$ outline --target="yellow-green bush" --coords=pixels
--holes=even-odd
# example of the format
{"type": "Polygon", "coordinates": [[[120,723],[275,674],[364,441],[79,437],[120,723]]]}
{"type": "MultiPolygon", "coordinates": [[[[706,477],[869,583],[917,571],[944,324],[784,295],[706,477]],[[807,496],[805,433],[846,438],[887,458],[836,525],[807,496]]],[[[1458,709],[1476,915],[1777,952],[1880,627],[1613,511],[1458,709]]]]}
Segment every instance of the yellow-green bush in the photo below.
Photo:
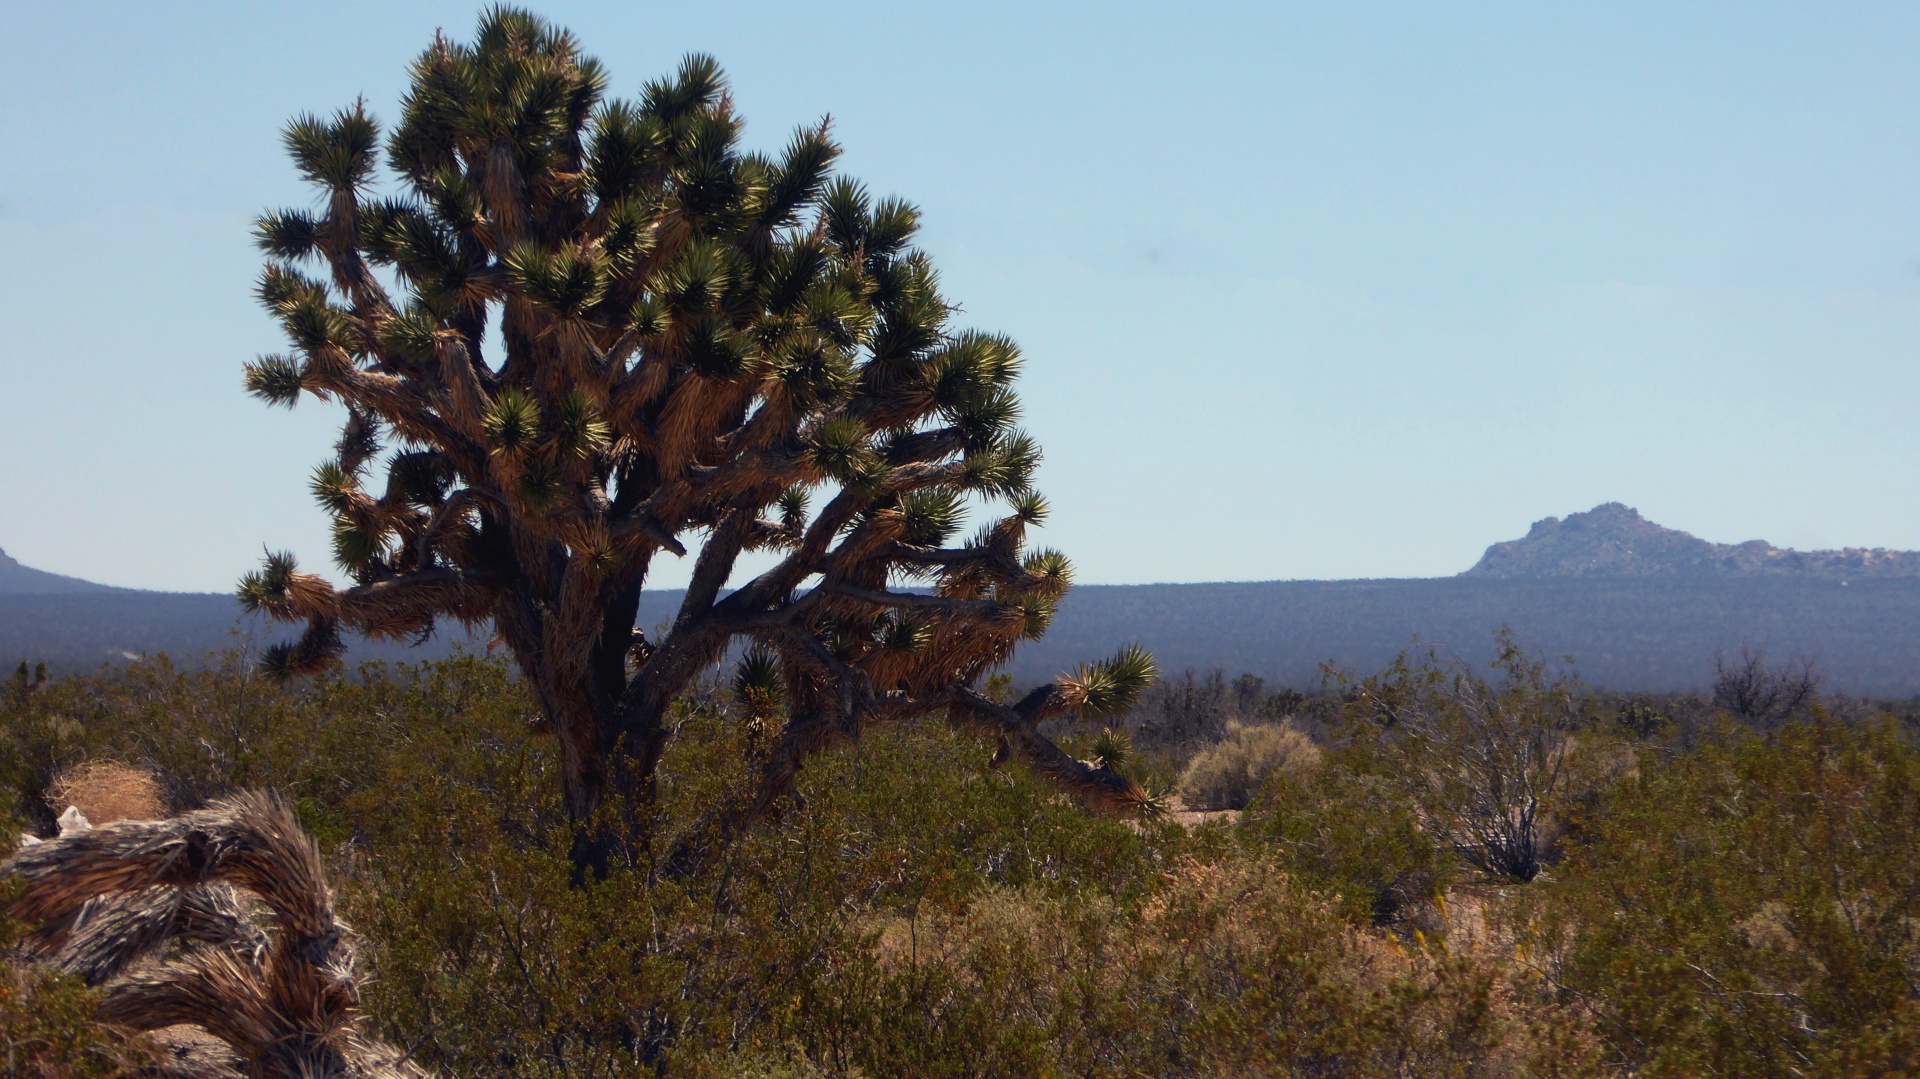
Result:
{"type": "Polygon", "coordinates": [[[1584,817],[1566,866],[1532,892],[1518,914],[1523,936],[1562,1003],[1585,1014],[1617,1070],[1634,1075],[1851,1076],[1920,1075],[1920,752],[1885,722],[1849,729],[1819,718],[1761,736],[1725,730],[1694,753],[1642,752],[1637,768],[1584,817]]]}
{"type": "Polygon", "coordinates": [[[1288,724],[1246,724],[1230,721],[1225,739],[1194,754],[1181,774],[1177,788],[1187,807],[1208,810],[1245,810],[1266,780],[1277,773],[1297,773],[1314,767],[1320,759],[1320,750],[1306,734],[1288,724]]]}
{"type": "Polygon", "coordinates": [[[1401,785],[1379,772],[1361,747],[1347,747],[1328,755],[1323,768],[1275,775],[1241,820],[1240,831],[1250,842],[1277,845],[1296,874],[1332,895],[1351,918],[1365,924],[1390,927],[1424,916],[1453,883],[1458,869],[1450,855],[1422,826],[1419,808],[1401,785]]]}
{"type": "MultiPolygon", "coordinates": [[[[378,669],[289,689],[263,684],[238,667],[188,673],[158,664],[49,686],[7,707],[0,745],[14,800],[32,804],[49,777],[77,761],[108,757],[155,770],[180,806],[244,785],[279,788],[333,850],[342,903],[371,943],[376,981],[367,1005],[394,1038],[446,1073],[520,1076],[767,1073],[970,1075],[1208,1075],[1224,1069],[1396,1074],[1388,1061],[1417,1058],[1443,1073],[1485,1054],[1501,1026],[1487,1012],[1489,970],[1463,970],[1356,932],[1319,897],[1216,830],[1195,837],[1173,824],[1134,825],[1081,810],[1019,770],[989,770],[993,746],[937,725],[882,732],[822,760],[801,779],[804,806],[751,833],[705,874],[681,880],[644,861],[577,888],[568,886],[568,826],[557,804],[550,742],[532,729],[522,691],[498,664],[468,658],[393,675],[378,669]]],[[[665,762],[657,812],[683,830],[699,828],[745,790],[742,743],[761,736],[712,699],[682,708],[683,733],[665,762]]]]}

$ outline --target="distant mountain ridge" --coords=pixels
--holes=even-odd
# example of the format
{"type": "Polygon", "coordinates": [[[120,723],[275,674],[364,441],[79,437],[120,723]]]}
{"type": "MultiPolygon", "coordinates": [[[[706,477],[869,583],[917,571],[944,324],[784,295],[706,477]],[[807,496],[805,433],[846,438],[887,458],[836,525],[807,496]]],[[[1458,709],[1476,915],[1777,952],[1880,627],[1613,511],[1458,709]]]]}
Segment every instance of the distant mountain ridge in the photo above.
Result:
{"type": "Polygon", "coordinates": [[[134,590],[122,589],[85,580],[51,573],[26,567],[0,549],[0,595],[38,595],[129,592],[134,590]]]}
{"type": "Polygon", "coordinates": [[[1492,544],[1477,563],[1459,576],[1510,580],[1577,577],[1787,576],[1825,580],[1920,578],[1920,552],[1857,548],[1803,552],[1757,540],[1736,544],[1715,543],[1649,521],[1632,508],[1616,501],[1562,519],[1551,516],[1534,523],[1524,538],[1492,544]]]}
{"type": "MultiPolygon", "coordinates": [[[[1699,689],[1712,680],[1716,655],[1752,642],[1777,659],[1803,655],[1820,661],[1836,691],[1895,698],[1920,697],[1920,554],[1880,551],[1796,552],[1761,543],[1720,545],[1653,524],[1621,504],[1607,504],[1587,513],[1537,523],[1524,539],[1494,545],[1472,571],[1448,578],[1076,587],[1067,594],[1047,636],[1022,646],[1007,667],[1022,684],[1043,681],[1131,640],[1148,648],[1169,672],[1218,666],[1302,688],[1316,684],[1324,661],[1360,672],[1376,670],[1416,641],[1479,663],[1490,660],[1494,630],[1504,625],[1543,656],[1572,656],[1582,676],[1595,684],[1628,691],[1699,689]]],[[[164,593],[115,588],[33,570],[4,557],[0,562],[0,672],[22,659],[43,660],[63,674],[161,651],[189,667],[229,647],[253,652],[296,631],[243,613],[232,594],[164,593]]],[[[421,647],[352,638],[346,662],[438,660],[458,648],[485,651],[491,632],[448,626],[421,647]]],[[[682,598],[679,590],[647,590],[637,621],[648,629],[672,618],[682,598]]]]}

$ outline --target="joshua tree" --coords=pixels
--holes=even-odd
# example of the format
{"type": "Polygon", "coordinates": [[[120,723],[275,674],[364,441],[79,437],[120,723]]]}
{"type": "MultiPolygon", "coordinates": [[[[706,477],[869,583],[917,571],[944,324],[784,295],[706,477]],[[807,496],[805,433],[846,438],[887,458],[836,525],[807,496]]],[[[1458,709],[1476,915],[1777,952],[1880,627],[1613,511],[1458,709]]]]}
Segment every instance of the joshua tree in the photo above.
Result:
{"type": "Polygon", "coordinates": [[[363,105],[292,121],[284,140],[301,174],[321,190],[318,210],[268,213],[256,230],[269,259],[258,290],[294,347],[247,366],[254,395],[290,407],[303,392],[347,406],[336,457],[315,471],[311,489],[333,517],[335,559],[354,582],[340,590],[275,554],[239,587],[245,605],[308,628],[263,661],[278,674],[312,673],[337,659],[346,629],[386,638],[425,637],[440,617],[493,626],[524,674],[562,751],[566,809],[579,822],[616,803],[642,842],[668,706],[738,641],[765,650],[750,671],[783,700],[786,720],[746,820],[774,805],[809,752],[872,725],[932,714],[988,730],[1079,797],[1109,805],[1139,804],[1143,792],[1107,767],[1072,760],[1035,729],[1047,717],[1118,710],[1154,676],[1151,658],[1134,648],[1004,705],[975,690],[976,680],[1046,628],[1071,574],[1060,553],[1022,549],[1047,507],[1030,485],[1040,450],[1016,425],[1019,351],[1007,337],[954,329],[929,256],[911,246],[919,212],[831,173],[838,150],[823,119],[771,157],[747,151],[719,68],[697,55],[631,102],[605,98],[606,74],[568,35],[523,12],[498,7],[484,14],[471,46],[438,39],[416,61],[399,125],[384,141],[399,195],[374,197],[380,130],[363,105]],[[640,594],[660,556],[692,559],[691,582],[671,627],[655,642],[634,630],[640,594]],[[725,587],[744,552],[771,552],[774,564],[730,592],[725,587]],[[956,545],[971,499],[1010,510],[956,545]]]}

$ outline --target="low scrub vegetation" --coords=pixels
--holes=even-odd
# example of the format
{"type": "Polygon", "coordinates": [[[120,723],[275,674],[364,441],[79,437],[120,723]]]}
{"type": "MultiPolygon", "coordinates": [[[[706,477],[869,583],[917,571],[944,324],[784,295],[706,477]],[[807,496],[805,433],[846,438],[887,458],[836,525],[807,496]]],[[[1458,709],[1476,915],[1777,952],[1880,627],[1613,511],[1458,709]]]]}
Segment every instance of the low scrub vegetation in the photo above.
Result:
{"type": "Polygon", "coordinates": [[[1444,664],[1431,653],[1416,662],[1404,656],[1380,675],[1359,683],[1346,682],[1347,714],[1360,757],[1377,757],[1372,766],[1405,791],[1432,837],[1481,872],[1519,881],[1533,880],[1551,856],[1550,838],[1555,812],[1565,807],[1580,781],[1581,758],[1576,735],[1581,726],[1577,688],[1569,679],[1551,677],[1544,664],[1527,656],[1504,634],[1495,663],[1498,679],[1490,682],[1463,664],[1444,664]]]}
{"type": "Polygon", "coordinates": [[[1229,724],[1224,740],[1195,754],[1181,774],[1178,791],[1187,807],[1205,810],[1245,810],[1261,787],[1275,774],[1296,773],[1316,767],[1322,754],[1316,744],[1298,728],[1283,724],[1247,724],[1236,721],[1229,724]]]}
{"type": "MultiPolygon", "coordinates": [[[[1209,788],[1245,812],[1200,826],[1089,813],[1025,770],[993,768],[994,741],[935,724],[893,727],[823,756],[796,780],[802,798],[690,874],[672,872],[665,853],[747,796],[768,727],[728,684],[706,686],[675,709],[683,736],[661,764],[659,857],[574,884],[552,740],[537,731],[535,705],[503,665],[476,658],[274,686],[235,663],[197,672],[146,661],[122,671],[14,688],[0,700],[0,787],[13,834],[52,835],[59,812],[82,801],[177,814],[248,789],[277,791],[321,845],[343,918],[363,937],[373,1033],[443,1076],[1894,1075],[1920,1069],[1920,868],[1920,761],[1910,720],[1854,702],[1813,703],[1804,718],[1746,724],[1696,698],[1615,698],[1586,691],[1514,651],[1485,675],[1428,655],[1312,695],[1205,676],[1173,679],[1109,731],[1062,729],[1062,744],[1200,800],[1209,788]]],[[[20,923],[5,922],[0,1041],[9,1075],[110,1076],[150,1071],[151,1045],[91,1019],[98,991],[23,960],[20,923]]]]}

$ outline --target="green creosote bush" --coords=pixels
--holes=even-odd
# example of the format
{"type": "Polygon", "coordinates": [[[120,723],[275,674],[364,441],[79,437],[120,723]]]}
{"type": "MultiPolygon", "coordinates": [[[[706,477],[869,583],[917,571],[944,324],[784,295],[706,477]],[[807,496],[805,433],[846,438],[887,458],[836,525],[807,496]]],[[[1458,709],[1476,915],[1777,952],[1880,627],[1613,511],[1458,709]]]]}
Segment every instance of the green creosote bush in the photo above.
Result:
{"type": "Polygon", "coordinates": [[[1278,846],[1295,875],[1337,898],[1337,906],[1360,925],[1391,926],[1417,921],[1423,929],[1437,928],[1431,909],[1458,877],[1456,859],[1422,828],[1420,810],[1399,782],[1378,771],[1378,762],[1361,747],[1348,746],[1325,754],[1321,768],[1275,774],[1241,818],[1240,833],[1256,844],[1278,846]]]}
{"type": "Polygon", "coordinates": [[[1383,672],[1362,681],[1346,680],[1346,732],[1374,762],[1369,769],[1400,785],[1419,810],[1423,829],[1484,875],[1524,882],[1531,880],[1558,856],[1556,840],[1566,808],[1601,780],[1608,762],[1605,754],[1585,754],[1575,734],[1593,724],[1585,713],[1583,691],[1573,675],[1552,673],[1545,663],[1526,654],[1507,630],[1497,634],[1496,679],[1483,678],[1461,660],[1442,660],[1435,652],[1402,656],[1383,672]]]}
{"type": "Polygon", "coordinates": [[[1194,754],[1181,774],[1177,788],[1187,808],[1213,810],[1244,810],[1269,778],[1280,773],[1297,773],[1317,767],[1322,752],[1304,732],[1288,724],[1246,724],[1237,721],[1229,722],[1226,739],[1194,754]]]}
{"type": "Polygon", "coordinates": [[[1641,750],[1636,767],[1581,817],[1568,863],[1513,913],[1527,962],[1538,970],[1560,1004],[1580,1012],[1603,1043],[1608,1066],[1630,1075],[1855,1076],[1920,1074],[1920,858],[1920,756],[1911,739],[1884,720],[1848,729],[1818,713],[1811,723],[1785,725],[1763,738],[1738,728],[1723,729],[1692,754],[1641,750]]]}
{"type": "MultiPolygon", "coordinates": [[[[864,1005],[889,982],[867,947],[884,927],[964,910],[976,894],[996,888],[1100,894],[1131,903],[1160,886],[1157,872],[1184,843],[1175,827],[1144,833],[1086,813],[1023,774],[979,774],[993,747],[936,726],[869,737],[845,753],[827,756],[802,779],[803,807],[744,837],[709,873],[686,881],[644,872],[619,872],[579,889],[566,884],[566,824],[546,785],[508,775],[482,789],[457,773],[437,771],[403,793],[369,789],[348,815],[391,822],[377,849],[381,887],[362,910],[360,924],[382,944],[374,1008],[398,1029],[426,1032],[421,1052],[453,1074],[602,1075],[639,1067],[697,1070],[713,1057],[799,1045],[804,1056],[857,1066],[875,1050],[864,1005]],[[835,1008],[850,1027],[822,1027],[816,1017],[835,1008]],[[520,804],[544,807],[523,817],[501,811],[520,804]]],[[[690,704],[679,717],[687,735],[663,764],[662,815],[695,830],[747,783],[740,745],[754,735],[710,698],[690,704]]]]}
{"type": "Polygon", "coordinates": [[[1484,1070],[1511,1024],[1492,1004],[1494,973],[1488,965],[1433,957],[1357,931],[1271,860],[1180,861],[1155,897],[1135,906],[1087,896],[1051,897],[999,889],[977,900],[964,917],[939,918],[921,927],[910,951],[896,932],[870,996],[856,1005],[890,1030],[858,1059],[873,1075],[1469,1075],[1484,1070]]]}
{"type": "MultiPolygon", "coordinates": [[[[1341,918],[1336,897],[1226,832],[1091,815],[1024,770],[983,770],[994,745],[939,724],[905,725],[824,755],[800,779],[801,802],[736,844],[706,872],[682,879],[646,867],[568,886],[569,823],[560,802],[550,742],[531,727],[531,701],[501,663],[471,657],[392,672],[377,666],[295,687],[266,683],[238,662],[194,672],[156,663],[59,682],[0,715],[0,738],[14,757],[123,760],[157,770],[181,807],[246,786],[281,790],[328,847],[344,916],[366,937],[374,980],[365,1005],[387,1036],[445,1075],[572,1076],[779,1074],[951,1075],[1300,1073],[1405,1074],[1393,1061],[1422,1061],[1433,1074],[1465,1073],[1517,1020],[1489,1012],[1490,969],[1404,949],[1341,918]]],[[[675,711],[687,734],[662,763],[661,818],[692,830],[746,791],[757,727],[720,691],[702,692],[675,711]]],[[[11,788],[7,797],[31,802],[41,791],[11,788]]]]}

